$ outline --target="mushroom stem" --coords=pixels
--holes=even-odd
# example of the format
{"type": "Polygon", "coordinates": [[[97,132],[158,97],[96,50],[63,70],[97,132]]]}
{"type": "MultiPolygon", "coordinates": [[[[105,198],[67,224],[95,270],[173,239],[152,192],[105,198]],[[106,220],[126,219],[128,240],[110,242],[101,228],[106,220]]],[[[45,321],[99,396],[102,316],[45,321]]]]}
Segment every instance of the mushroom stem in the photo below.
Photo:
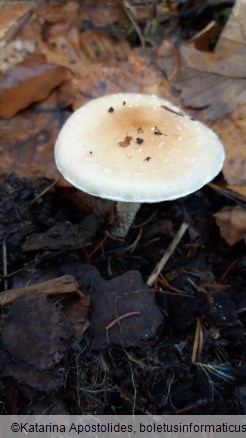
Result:
{"type": "Polygon", "coordinates": [[[120,237],[124,238],[127,234],[131,225],[132,224],[139,209],[141,205],[140,203],[124,202],[117,202],[116,205],[116,217],[115,221],[110,230],[110,231],[113,236],[120,237]]]}

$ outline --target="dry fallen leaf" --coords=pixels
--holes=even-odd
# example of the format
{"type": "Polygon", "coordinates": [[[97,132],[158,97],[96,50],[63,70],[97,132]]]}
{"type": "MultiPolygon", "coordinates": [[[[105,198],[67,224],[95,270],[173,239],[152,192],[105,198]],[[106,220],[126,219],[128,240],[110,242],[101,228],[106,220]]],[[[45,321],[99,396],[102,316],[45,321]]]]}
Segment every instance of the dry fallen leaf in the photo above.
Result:
{"type": "Polygon", "coordinates": [[[224,118],[220,118],[210,125],[213,130],[218,134],[225,147],[226,154],[226,158],[223,169],[224,176],[231,189],[240,193],[246,196],[246,122],[246,104],[239,106],[231,113],[224,118]]]}
{"type": "Polygon", "coordinates": [[[170,57],[170,46],[162,44],[159,50],[133,50],[129,53],[128,60],[116,64],[108,62],[99,63],[91,63],[84,66],[71,80],[71,92],[74,96],[73,109],[76,109],[90,99],[113,93],[124,92],[146,92],[152,87],[161,84],[167,71],[169,71],[171,62],[170,57]],[[164,54],[169,54],[169,59],[166,65],[167,69],[165,72],[162,63],[164,54]]]}
{"type": "Polygon", "coordinates": [[[213,20],[203,29],[194,36],[189,42],[189,44],[193,44],[195,48],[199,50],[200,51],[207,51],[208,49],[211,38],[216,37],[217,34],[219,29],[219,26],[217,22],[213,20]]]}
{"type": "Polygon", "coordinates": [[[95,30],[87,30],[81,33],[74,27],[69,27],[65,24],[56,25],[56,30],[53,31],[46,42],[42,44],[42,52],[47,62],[53,63],[62,66],[66,67],[74,73],[80,74],[88,64],[93,63],[107,62],[109,64],[114,65],[122,61],[126,61],[131,49],[129,45],[125,39],[110,35],[104,32],[100,32],[95,30]]]}
{"type": "Polygon", "coordinates": [[[21,110],[29,106],[31,103],[41,101],[47,98],[53,89],[65,81],[67,74],[64,68],[51,64],[45,63],[38,59],[33,59],[26,60],[9,68],[0,78],[0,117],[3,117],[7,118],[12,117],[21,110]]]}
{"type": "Polygon", "coordinates": [[[237,1],[233,9],[230,17],[221,35],[214,52],[206,52],[197,50],[194,44],[190,44],[183,46],[180,50],[182,66],[174,80],[174,86],[181,91],[181,98],[185,106],[194,108],[205,109],[207,120],[213,120],[226,115],[236,108],[237,106],[246,102],[246,69],[245,65],[246,51],[245,34],[244,30],[246,26],[246,2],[242,1],[237,1]]]}
{"type": "Polygon", "coordinates": [[[223,171],[224,176],[231,190],[235,190],[242,195],[246,195],[246,150],[245,146],[246,138],[246,66],[245,62],[246,56],[245,30],[246,20],[246,3],[238,0],[233,9],[230,17],[221,35],[214,52],[199,51],[196,38],[192,39],[191,43],[180,48],[182,65],[174,80],[174,86],[181,91],[181,99],[186,107],[200,109],[192,114],[206,122],[210,121],[209,125],[219,136],[225,147],[226,155],[223,171]]]}
{"type": "Polygon", "coordinates": [[[218,212],[214,214],[215,219],[218,226],[219,226],[220,230],[221,237],[225,239],[227,243],[231,246],[243,239],[246,241],[246,209],[239,206],[233,207],[224,207],[218,212]]]}
{"type": "Polygon", "coordinates": [[[18,21],[19,20],[27,13],[31,6],[29,2],[13,2],[1,2],[0,7],[0,39],[3,39],[13,26],[15,26],[18,21]]]}
{"type": "Polygon", "coordinates": [[[80,14],[81,21],[90,21],[96,26],[104,26],[109,24],[127,21],[127,17],[119,1],[97,0],[84,0],[81,3],[81,16],[80,14]]]}
{"type": "Polygon", "coordinates": [[[78,17],[79,5],[76,1],[71,0],[67,2],[51,4],[46,2],[41,2],[38,6],[38,15],[48,23],[53,24],[58,22],[62,22],[73,23],[76,19],[78,17]]]}
{"type": "Polygon", "coordinates": [[[9,119],[7,123],[5,119],[0,119],[0,136],[1,140],[0,151],[0,172],[4,173],[14,171],[23,176],[28,176],[34,178],[41,175],[45,175],[48,177],[57,179],[60,175],[55,168],[53,154],[54,143],[57,137],[61,124],[62,117],[57,100],[57,94],[55,93],[54,99],[56,106],[40,109],[37,107],[30,110],[22,111],[13,118],[9,119]]]}

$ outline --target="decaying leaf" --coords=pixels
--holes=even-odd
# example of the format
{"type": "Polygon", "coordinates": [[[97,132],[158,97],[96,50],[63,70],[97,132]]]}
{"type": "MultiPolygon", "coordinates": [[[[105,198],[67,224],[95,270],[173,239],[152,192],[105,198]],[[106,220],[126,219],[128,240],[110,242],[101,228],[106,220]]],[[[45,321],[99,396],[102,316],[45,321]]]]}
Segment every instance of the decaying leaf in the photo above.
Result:
{"type": "Polygon", "coordinates": [[[35,60],[27,60],[13,66],[4,74],[0,78],[0,117],[12,117],[19,111],[30,105],[31,103],[41,101],[47,98],[52,90],[62,83],[66,78],[66,71],[61,67],[35,60]]]}
{"type": "Polygon", "coordinates": [[[13,65],[21,63],[26,57],[29,53],[34,53],[35,49],[35,44],[33,40],[26,41],[22,41],[17,39],[13,41],[6,45],[2,41],[0,44],[0,72],[4,73],[6,71],[13,65]]]}
{"type": "Polygon", "coordinates": [[[55,93],[53,103],[56,104],[56,110],[51,106],[45,110],[43,104],[43,111],[38,108],[21,112],[14,117],[9,119],[7,124],[5,119],[0,119],[0,135],[1,139],[0,152],[0,172],[12,172],[13,170],[21,175],[35,178],[42,175],[56,179],[60,176],[54,165],[53,158],[53,153],[54,143],[60,129],[59,116],[60,112],[57,106],[57,94],[55,93]]]}
{"type": "Polygon", "coordinates": [[[221,237],[223,237],[229,245],[233,245],[239,241],[243,239],[246,241],[246,209],[239,206],[233,207],[224,207],[218,212],[214,214],[215,219],[218,226],[219,226],[220,230],[221,237]]]}
{"type": "Polygon", "coordinates": [[[107,281],[102,278],[98,270],[93,265],[83,265],[80,270],[83,274],[80,279],[81,290],[89,294],[92,301],[91,308],[90,327],[92,339],[91,344],[92,349],[99,349],[107,345],[108,343],[113,344],[125,345],[136,342],[140,339],[147,340],[151,339],[155,335],[157,328],[163,323],[163,316],[157,306],[155,299],[154,292],[146,286],[142,279],[141,274],[137,271],[128,271],[122,275],[107,281]]]}
{"type": "Polygon", "coordinates": [[[244,31],[246,20],[246,2],[238,1],[233,8],[232,13],[229,19],[213,53],[209,52],[200,51],[195,48],[193,44],[189,44],[181,48],[182,67],[178,72],[174,81],[174,86],[181,91],[181,98],[185,106],[194,108],[205,109],[206,119],[213,120],[225,116],[237,107],[237,105],[246,103],[246,75],[245,62],[246,52],[245,35],[244,31]]]}
{"type": "Polygon", "coordinates": [[[81,4],[81,19],[84,21],[88,20],[92,22],[95,26],[105,26],[105,24],[110,24],[115,22],[119,22],[126,21],[127,17],[123,9],[118,1],[114,2],[110,2],[110,5],[107,0],[84,0],[81,4]]]}
{"type": "Polygon", "coordinates": [[[94,98],[113,93],[126,92],[142,92],[149,93],[157,84],[160,85],[170,68],[171,61],[168,62],[166,71],[162,70],[162,60],[165,53],[170,55],[170,47],[164,44],[159,50],[151,51],[134,50],[130,53],[127,61],[118,63],[102,62],[86,64],[71,80],[71,92],[74,96],[73,105],[73,110],[87,102],[90,98],[94,98]]]}
{"type": "Polygon", "coordinates": [[[60,27],[58,35],[52,35],[46,43],[42,45],[42,52],[48,62],[63,66],[75,73],[81,73],[86,65],[83,64],[105,62],[112,64],[117,64],[117,62],[126,61],[131,49],[128,43],[124,39],[101,32],[93,30],[88,30],[80,34],[76,28],[71,28],[67,29],[60,27]]]}
{"type": "Polygon", "coordinates": [[[38,13],[46,22],[50,24],[61,23],[67,23],[69,24],[74,22],[78,16],[79,4],[75,1],[71,0],[71,1],[56,3],[52,4],[44,2],[39,3],[38,8],[38,13]]]}
{"type": "Polygon", "coordinates": [[[189,44],[193,44],[195,48],[199,50],[200,51],[207,51],[211,38],[216,37],[216,36],[218,32],[219,26],[217,22],[213,20],[203,29],[194,36],[189,42],[189,44]]]}
{"type": "Polygon", "coordinates": [[[196,38],[192,39],[190,43],[181,47],[181,67],[174,79],[174,86],[181,91],[181,98],[185,106],[199,110],[198,117],[210,123],[211,128],[218,134],[225,147],[226,153],[226,158],[223,170],[225,178],[233,190],[245,195],[246,178],[246,150],[245,146],[246,136],[246,72],[245,63],[246,53],[245,34],[244,30],[246,21],[246,2],[237,1],[222,33],[214,52],[206,52],[199,49],[199,37],[197,42],[196,38]]]}
{"type": "Polygon", "coordinates": [[[237,107],[232,113],[225,117],[217,120],[211,125],[212,129],[218,134],[225,147],[226,153],[226,158],[223,169],[223,173],[226,180],[231,187],[232,190],[235,190],[242,194],[246,194],[246,117],[246,102],[245,104],[237,107]]]}

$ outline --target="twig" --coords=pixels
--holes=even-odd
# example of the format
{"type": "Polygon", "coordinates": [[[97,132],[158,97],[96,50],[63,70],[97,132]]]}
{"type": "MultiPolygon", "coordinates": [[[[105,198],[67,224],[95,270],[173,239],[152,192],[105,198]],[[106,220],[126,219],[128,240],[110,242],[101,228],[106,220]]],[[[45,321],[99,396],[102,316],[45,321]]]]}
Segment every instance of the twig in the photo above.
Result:
{"type": "Polygon", "coordinates": [[[172,48],[173,56],[173,62],[174,60],[173,64],[172,69],[167,78],[168,83],[169,82],[176,76],[178,69],[178,57],[177,50],[174,48],[172,48]]]}
{"type": "Polygon", "coordinates": [[[42,196],[46,193],[56,184],[57,184],[60,179],[60,178],[56,180],[52,183],[39,194],[31,201],[30,205],[32,205],[42,196]]]}
{"type": "Polygon", "coordinates": [[[128,248],[128,251],[131,253],[133,253],[135,250],[142,236],[143,232],[143,228],[141,227],[137,236],[135,240],[131,244],[128,248]]]}
{"type": "Polygon", "coordinates": [[[2,248],[3,266],[3,274],[5,278],[4,283],[4,290],[6,291],[8,288],[8,282],[7,278],[6,278],[8,274],[7,267],[7,254],[6,241],[4,237],[2,244],[2,248]]]}
{"type": "Polygon", "coordinates": [[[200,399],[202,400],[198,400],[193,404],[188,405],[182,408],[176,409],[175,414],[178,415],[185,414],[191,410],[195,408],[205,406],[211,402],[210,398],[209,400],[205,399],[200,399]]]}
{"type": "Polygon", "coordinates": [[[124,314],[120,316],[116,316],[118,317],[115,319],[104,328],[107,330],[111,328],[120,321],[126,318],[137,315],[139,315],[142,313],[139,311],[131,311],[133,312],[129,312],[124,314]]]}
{"type": "Polygon", "coordinates": [[[88,255],[88,259],[91,260],[91,257],[101,248],[103,248],[103,246],[108,237],[108,235],[105,235],[100,241],[88,255]]]}
{"type": "Polygon", "coordinates": [[[215,191],[221,195],[227,198],[237,202],[240,205],[245,206],[246,198],[245,196],[237,192],[233,192],[232,190],[225,188],[213,183],[208,183],[207,186],[211,189],[215,191]]]}
{"type": "Polygon", "coordinates": [[[198,362],[201,352],[203,339],[202,330],[202,326],[200,317],[197,317],[196,320],[196,326],[194,340],[192,355],[192,362],[193,364],[197,362],[198,362]]]}
{"type": "Polygon", "coordinates": [[[227,268],[221,276],[218,281],[219,284],[223,282],[230,272],[232,270],[239,260],[239,258],[238,258],[234,260],[227,268]]]}
{"type": "Polygon", "coordinates": [[[184,222],[184,223],[181,224],[180,229],[179,229],[177,234],[167,249],[164,255],[158,263],[155,268],[151,275],[149,277],[146,284],[151,287],[156,279],[157,278],[167,262],[179,243],[182,238],[188,227],[188,224],[184,222]]]}
{"type": "Polygon", "coordinates": [[[68,293],[73,293],[78,291],[78,285],[74,277],[70,275],[65,275],[60,277],[39,283],[27,286],[22,288],[10,289],[4,292],[0,293],[0,305],[5,305],[9,304],[17,298],[27,293],[42,292],[47,295],[52,295],[68,293]]]}
{"type": "Polygon", "coordinates": [[[242,307],[244,308],[241,308],[237,310],[236,311],[237,314],[241,314],[245,312],[246,312],[246,307],[242,307]]]}
{"type": "Polygon", "coordinates": [[[131,227],[131,228],[135,228],[134,229],[143,227],[149,223],[156,215],[156,212],[153,212],[146,220],[142,222],[137,224],[133,224],[131,227]]]}
{"type": "Polygon", "coordinates": [[[134,378],[134,376],[132,364],[130,361],[129,364],[131,372],[131,378],[134,392],[133,399],[133,403],[132,414],[134,417],[135,413],[136,403],[137,394],[137,390],[134,378]]]}
{"type": "MultiPolygon", "coordinates": [[[[191,298],[195,298],[194,295],[191,295],[180,289],[176,288],[169,283],[167,279],[162,275],[164,274],[160,274],[158,279],[158,283],[159,283],[166,288],[169,289],[179,295],[185,296],[191,298]]],[[[173,294],[172,291],[171,293],[173,294]]]]}
{"type": "Polygon", "coordinates": [[[142,47],[145,47],[145,40],[143,36],[140,28],[138,24],[134,18],[131,12],[129,7],[126,4],[125,6],[124,0],[118,0],[118,2],[121,6],[128,17],[134,28],[138,36],[142,47]]]}
{"type": "Polygon", "coordinates": [[[4,44],[7,45],[16,38],[16,37],[21,30],[26,24],[29,21],[33,14],[33,10],[34,9],[30,8],[15,22],[13,26],[12,25],[8,31],[7,31],[5,36],[4,39],[4,44]]]}
{"type": "Polygon", "coordinates": [[[124,239],[122,238],[116,237],[111,234],[108,230],[105,230],[104,232],[105,236],[109,237],[111,240],[118,242],[124,242],[124,239]]]}

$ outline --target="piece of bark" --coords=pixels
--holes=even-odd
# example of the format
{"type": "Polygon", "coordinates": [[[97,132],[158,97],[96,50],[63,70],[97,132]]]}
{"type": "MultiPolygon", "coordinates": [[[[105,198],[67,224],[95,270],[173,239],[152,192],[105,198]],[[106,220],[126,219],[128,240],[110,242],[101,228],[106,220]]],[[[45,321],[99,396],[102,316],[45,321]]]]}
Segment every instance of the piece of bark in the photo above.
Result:
{"type": "Polygon", "coordinates": [[[5,305],[9,304],[17,298],[27,293],[42,292],[47,295],[53,295],[67,293],[72,293],[77,292],[78,287],[77,283],[75,279],[72,275],[64,275],[64,276],[43,282],[35,284],[22,288],[10,289],[4,292],[0,293],[0,305],[5,305]]]}

